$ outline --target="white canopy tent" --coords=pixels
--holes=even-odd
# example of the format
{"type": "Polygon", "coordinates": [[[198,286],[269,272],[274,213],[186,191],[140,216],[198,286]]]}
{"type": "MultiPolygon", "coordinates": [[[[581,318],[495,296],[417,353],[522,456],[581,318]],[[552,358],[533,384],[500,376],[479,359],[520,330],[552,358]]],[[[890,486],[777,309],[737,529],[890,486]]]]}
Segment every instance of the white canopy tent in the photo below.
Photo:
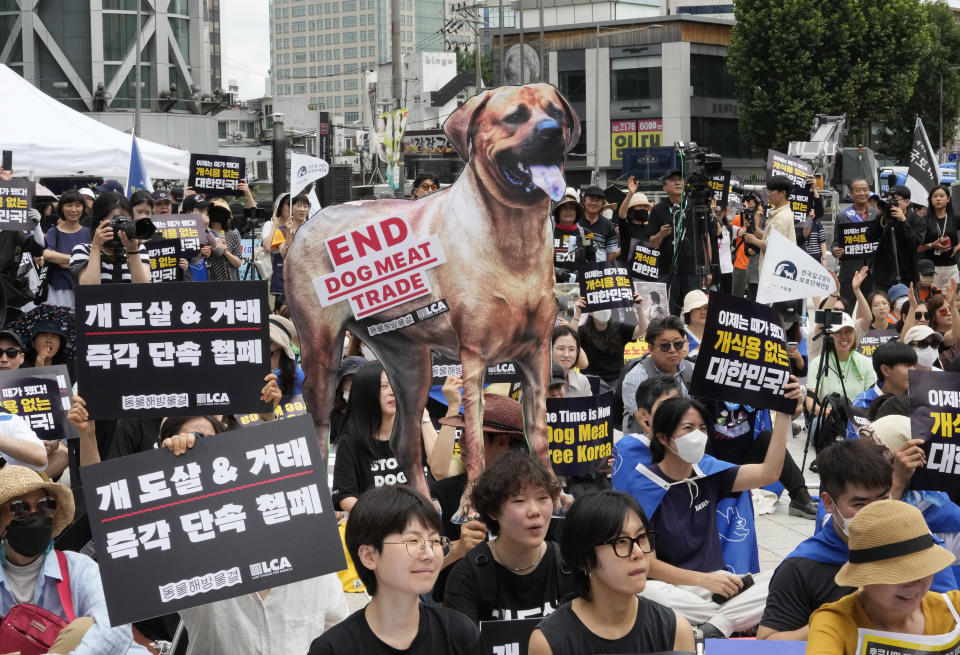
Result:
{"type": "MultiPolygon", "coordinates": [[[[128,173],[132,136],[113,128],[70,108],[39,90],[7,66],[0,63],[0,87],[8,90],[0,96],[0,148],[13,151],[13,167],[16,174],[33,178],[83,175],[125,180],[128,173]]],[[[188,177],[190,153],[139,138],[138,143],[150,178],[183,179],[188,177]]]]}

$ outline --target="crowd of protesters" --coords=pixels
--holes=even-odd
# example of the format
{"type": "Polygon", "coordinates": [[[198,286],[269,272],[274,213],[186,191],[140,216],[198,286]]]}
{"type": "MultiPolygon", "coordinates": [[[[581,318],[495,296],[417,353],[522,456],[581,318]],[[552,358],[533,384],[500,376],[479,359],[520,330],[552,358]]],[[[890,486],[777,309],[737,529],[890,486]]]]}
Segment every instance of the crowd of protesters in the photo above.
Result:
{"type": "MultiPolygon", "coordinates": [[[[959,371],[958,226],[945,188],[934,188],[917,209],[906,186],[892,189],[889,208],[878,210],[865,179],[850,184],[852,205],[836,224],[876,220],[876,231],[890,230],[898,264],[891,280],[888,263],[846,254],[836,236],[828,243],[816,181],[808,220],[796,222],[785,202],[792,185],[781,177],[768,180],[766,201],[747,193],[738,209],[715,204],[709,233],[699,242],[686,230],[676,243],[676,211],[685,183],[678,169],[662,177],[663,199],[654,205],[631,178],[622,202],[610,203],[602,188],[568,189],[550,213],[556,281],[574,282],[584,262],[628,262],[637,241],[658,250],[664,298],[636,293],[634,311],[586,311],[583,298],[558,317],[548,349],[552,362],[549,397],[614,396],[615,455],[594,475],[560,478],[527,451],[521,403],[509,396],[510,385],[488,385],[483,414],[483,473],[469,491],[472,511],[463,522],[451,522],[468,482],[457,441],[464,424],[459,377],[449,377],[422,409],[421,435],[431,498],[411,490],[391,444],[397,402],[385,370],[356,335],[348,335],[336,381],[330,436],[334,458],[331,491],[349,565],[345,571],[195,607],[140,623],[110,627],[97,564],[64,544],[64,560],[49,546],[74,520],[71,486],[83,472],[69,465],[66,441],[43,441],[16,415],[0,413],[0,615],[20,604],[35,604],[60,618],[59,636],[47,653],[153,653],[181,629],[188,653],[488,653],[478,626],[489,620],[537,619],[528,645],[531,654],[693,652],[701,640],[733,637],[808,641],[808,653],[855,653],[858,627],[928,636],[955,630],[960,598],[954,560],[960,549],[960,509],[948,493],[910,489],[909,481],[926,456],[909,429],[909,370],[959,371]],[[796,407],[786,414],[691,395],[696,357],[713,336],[705,332],[707,313],[727,294],[754,299],[769,235],[776,230],[820,264],[838,261],[835,294],[774,305],[782,319],[792,376],[782,392],[796,407]],[[810,536],[773,571],[746,573],[734,562],[720,517],[734,501],[746,531],[753,530],[752,492],[765,487],[785,491],[785,512],[810,521],[810,536]],[[813,462],[820,488],[810,488],[786,446],[796,435],[816,432],[824,445],[813,462]],[[891,335],[869,357],[858,351],[858,342],[872,329],[891,335]],[[843,407],[867,408],[869,423],[835,421],[843,407]],[[65,606],[57,584],[68,572],[72,604],[65,606]],[[816,308],[839,312],[824,325],[816,322],[816,308]],[[637,343],[645,354],[624,359],[637,343]]],[[[116,217],[141,220],[163,214],[199,214],[204,228],[198,250],[178,262],[179,280],[213,283],[238,279],[244,262],[237,219],[257,204],[244,181],[240,205],[178,189],[124,196],[118,182],[47,198],[32,233],[0,232],[5,318],[0,330],[0,370],[64,363],[71,367],[76,347],[61,316],[70,314],[78,285],[150,282],[146,245],[113,228],[116,217]]],[[[256,238],[250,264],[268,281],[273,312],[269,317],[271,367],[259,394],[269,404],[302,392],[300,338],[284,303],[283,264],[287,249],[312,212],[309,196],[281,194],[256,238]]],[[[182,457],[204,437],[240,427],[230,415],[94,421],[76,394],[67,418],[76,427],[80,466],[160,447],[182,457]]],[[[438,180],[423,174],[414,183],[413,201],[439,190],[438,180]]]]}

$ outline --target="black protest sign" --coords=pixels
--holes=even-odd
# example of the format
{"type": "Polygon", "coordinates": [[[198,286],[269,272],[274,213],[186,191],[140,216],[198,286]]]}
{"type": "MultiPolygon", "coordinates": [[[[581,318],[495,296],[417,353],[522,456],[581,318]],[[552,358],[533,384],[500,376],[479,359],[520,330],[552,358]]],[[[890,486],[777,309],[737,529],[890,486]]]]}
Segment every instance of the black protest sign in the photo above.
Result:
{"type": "Polygon", "coordinates": [[[660,251],[654,248],[647,242],[643,242],[635,240],[633,243],[632,254],[630,260],[630,275],[637,279],[655,282],[659,279],[659,263],[660,251]]]}
{"type": "Polygon", "coordinates": [[[882,329],[884,330],[871,329],[864,334],[857,347],[857,352],[869,357],[873,356],[875,350],[881,345],[887,342],[895,339],[899,336],[896,330],[892,329],[882,329]]]}
{"type": "Polygon", "coordinates": [[[859,433],[859,430],[870,423],[869,416],[869,408],[863,407],[858,407],[853,405],[847,400],[846,407],[848,418],[848,427],[852,427],[854,433],[859,433]]]}
{"type": "Polygon", "coordinates": [[[191,154],[190,165],[190,171],[188,185],[200,193],[208,195],[234,195],[242,193],[238,188],[239,182],[245,178],[245,158],[240,157],[217,155],[191,154]]]}
{"type": "Polygon", "coordinates": [[[785,397],[783,389],[789,378],[790,370],[785,345],[785,337],[778,312],[765,305],[728,295],[711,293],[705,326],[689,395],[731,402],[792,414],[797,402],[785,397]]]}
{"type": "Polygon", "coordinates": [[[541,617],[524,619],[485,621],[481,622],[480,630],[485,646],[485,652],[494,655],[527,655],[531,633],[542,619],[541,617]]]}
{"type": "Polygon", "coordinates": [[[28,216],[28,211],[33,205],[35,193],[35,183],[22,180],[0,181],[0,230],[31,231],[34,227],[28,216]]]}
{"type": "Polygon", "coordinates": [[[547,398],[548,443],[549,455],[554,472],[558,475],[584,475],[598,470],[612,454],[612,434],[611,411],[614,392],[607,392],[598,396],[567,398],[547,398]]]}
{"type": "Polygon", "coordinates": [[[798,158],[790,156],[774,150],[768,150],[767,167],[767,177],[782,176],[789,178],[795,187],[806,187],[806,178],[812,174],[812,169],[809,163],[798,158]]]}
{"type": "Polygon", "coordinates": [[[914,489],[940,490],[955,493],[960,491],[960,450],[957,443],[960,436],[960,373],[911,370],[909,374],[909,387],[911,427],[912,438],[924,439],[923,449],[926,455],[926,466],[916,470],[910,485],[914,489]]]}
{"type": "Polygon", "coordinates": [[[273,410],[259,399],[265,376],[270,372],[267,290],[265,282],[221,282],[214,284],[175,282],[160,285],[144,284],[82,285],[76,291],[79,394],[84,398],[91,416],[98,419],[128,417],[132,412],[141,417],[154,416],[241,413],[273,410]]]}
{"type": "Polygon", "coordinates": [[[72,401],[72,387],[67,367],[63,365],[45,367],[25,368],[0,372],[0,405],[4,411],[21,416],[29,425],[41,440],[54,440],[77,437],[76,431],[66,418],[72,401]]]}
{"type": "Polygon", "coordinates": [[[145,246],[149,260],[150,278],[151,283],[177,281],[180,277],[178,263],[181,256],[180,239],[161,239],[153,241],[146,242],[145,246]]]}
{"type": "Polygon", "coordinates": [[[719,206],[727,207],[731,176],[730,171],[722,171],[721,174],[712,177],[708,182],[708,186],[713,192],[713,196],[719,206]]]}
{"type": "MultiPolygon", "coordinates": [[[[443,385],[447,377],[452,376],[462,377],[462,365],[458,360],[447,357],[431,350],[432,385],[443,385]]],[[[484,378],[484,384],[509,383],[519,381],[520,377],[516,365],[512,362],[504,362],[488,366],[484,378]]]]}
{"type": "Polygon", "coordinates": [[[627,269],[613,262],[595,262],[584,264],[579,273],[580,294],[586,301],[585,312],[590,312],[621,307],[632,307],[634,303],[630,275],[627,269]]]}
{"type": "Polygon", "coordinates": [[[203,438],[184,455],[176,457],[164,447],[83,467],[86,504],[111,623],[115,626],[318,576],[346,568],[327,482],[326,467],[321,459],[311,418],[302,417],[203,438]]]}
{"type": "Polygon", "coordinates": [[[793,214],[795,224],[806,222],[812,203],[812,192],[806,188],[794,187],[789,194],[787,199],[790,204],[793,214]]]}
{"type": "Polygon", "coordinates": [[[152,216],[151,220],[157,228],[157,240],[164,239],[177,239],[180,243],[180,250],[188,259],[201,250],[201,236],[205,231],[200,214],[190,214],[176,215],[166,214],[152,216]]]}
{"type": "Polygon", "coordinates": [[[840,223],[835,228],[840,230],[840,241],[844,250],[844,256],[855,257],[861,257],[866,255],[870,255],[878,248],[878,241],[868,241],[866,234],[874,225],[875,221],[864,221],[852,223],[840,223]]]}
{"type": "MultiPolygon", "coordinates": [[[[302,415],[307,414],[307,410],[305,404],[302,394],[292,394],[287,396],[282,397],[278,405],[274,410],[275,420],[283,420],[302,415]]],[[[261,424],[263,422],[259,414],[255,413],[249,413],[235,416],[238,423],[243,427],[261,424]]]]}

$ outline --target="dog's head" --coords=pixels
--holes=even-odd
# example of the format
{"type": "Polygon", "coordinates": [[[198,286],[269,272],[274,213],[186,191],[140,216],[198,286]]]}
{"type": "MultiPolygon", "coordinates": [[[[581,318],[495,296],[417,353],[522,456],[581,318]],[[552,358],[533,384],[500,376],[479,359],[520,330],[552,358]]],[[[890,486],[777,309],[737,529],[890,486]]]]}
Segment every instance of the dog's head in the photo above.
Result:
{"type": "Polygon", "coordinates": [[[450,115],[444,125],[444,131],[464,160],[473,163],[482,182],[487,184],[489,190],[507,200],[529,204],[531,194],[544,193],[555,200],[560,200],[566,187],[562,169],[565,154],[570,151],[580,138],[580,124],[577,115],[556,88],[544,83],[521,86],[508,86],[486,91],[472,98],[450,115]]]}

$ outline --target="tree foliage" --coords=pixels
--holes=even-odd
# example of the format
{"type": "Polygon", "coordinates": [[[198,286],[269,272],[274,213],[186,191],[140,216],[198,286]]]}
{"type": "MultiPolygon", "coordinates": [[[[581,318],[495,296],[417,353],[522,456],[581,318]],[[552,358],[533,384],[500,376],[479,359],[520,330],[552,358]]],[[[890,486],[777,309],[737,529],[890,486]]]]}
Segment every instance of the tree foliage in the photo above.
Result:
{"type": "Polygon", "coordinates": [[[807,140],[815,113],[846,114],[850,141],[863,141],[871,124],[892,118],[905,98],[891,95],[890,88],[912,89],[924,56],[931,49],[926,12],[920,0],[740,0],[735,5],[736,20],[726,62],[735,82],[740,111],[740,130],[746,144],[757,152],[772,148],[785,151],[790,140],[807,140]]]}
{"type": "MultiPolygon", "coordinates": [[[[468,73],[475,74],[475,53],[472,51],[458,51],[456,54],[456,68],[458,73],[468,73]]],[[[492,86],[494,77],[493,70],[493,62],[490,54],[484,54],[481,58],[481,75],[482,81],[485,87],[492,86]]]]}

